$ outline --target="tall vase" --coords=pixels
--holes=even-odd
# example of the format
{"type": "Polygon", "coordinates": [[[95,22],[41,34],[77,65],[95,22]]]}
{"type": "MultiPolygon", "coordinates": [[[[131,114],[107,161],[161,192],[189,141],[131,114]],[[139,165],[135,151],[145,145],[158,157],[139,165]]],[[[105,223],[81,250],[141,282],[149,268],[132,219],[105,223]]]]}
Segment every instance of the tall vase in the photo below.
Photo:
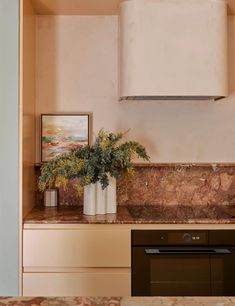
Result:
{"type": "Polygon", "coordinates": [[[107,186],[106,201],[106,212],[112,214],[116,213],[117,211],[116,194],[116,179],[112,177],[109,177],[109,183],[110,181],[108,188],[107,186]]]}
{"type": "Polygon", "coordinates": [[[109,213],[110,214],[115,214],[117,210],[116,201],[116,179],[111,177],[109,177],[109,182],[110,180],[109,186],[103,190],[100,183],[98,181],[97,183],[88,185],[84,187],[84,210],[83,210],[85,215],[94,215],[98,214],[100,215],[109,213]]]}
{"type": "Polygon", "coordinates": [[[107,189],[108,187],[103,190],[101,185],[98,181],[96,188],[96,214],[103,215],[101,214],[106,214],[106,210],[107,196],[107,189]]]}
{"type": "Polygon", "coordinates": [[[96,213],[96,184],[91,184],[84,187],[84,200],[83,211],[85,215],[95,215],[96,213]]]}

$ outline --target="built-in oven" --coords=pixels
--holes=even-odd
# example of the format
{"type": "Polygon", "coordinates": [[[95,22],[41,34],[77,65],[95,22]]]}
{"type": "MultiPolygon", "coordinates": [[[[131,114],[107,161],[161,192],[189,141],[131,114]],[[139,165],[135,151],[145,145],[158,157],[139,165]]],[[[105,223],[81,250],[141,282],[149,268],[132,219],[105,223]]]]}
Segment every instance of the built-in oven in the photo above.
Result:
{"type": "Polygon", "coordinates": [[[193,231],[171,230],[167,231],[157,230],[133,230],[131,239],[132,245],[132,296],[235,296],[235,230],[199,230],[193,231]]]}

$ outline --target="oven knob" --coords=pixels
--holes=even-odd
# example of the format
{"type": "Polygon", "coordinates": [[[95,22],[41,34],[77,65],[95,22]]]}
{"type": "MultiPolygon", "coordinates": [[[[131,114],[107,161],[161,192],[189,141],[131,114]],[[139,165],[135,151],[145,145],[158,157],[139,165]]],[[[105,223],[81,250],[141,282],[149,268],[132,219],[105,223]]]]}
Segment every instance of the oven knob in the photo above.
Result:
{"type": "Polygon", "coordinates": [[[183,241],[187,243],[190,243],[192,241],[192,237],[189,233],[185,233],[182,238],[183,238],[183,241]]]}

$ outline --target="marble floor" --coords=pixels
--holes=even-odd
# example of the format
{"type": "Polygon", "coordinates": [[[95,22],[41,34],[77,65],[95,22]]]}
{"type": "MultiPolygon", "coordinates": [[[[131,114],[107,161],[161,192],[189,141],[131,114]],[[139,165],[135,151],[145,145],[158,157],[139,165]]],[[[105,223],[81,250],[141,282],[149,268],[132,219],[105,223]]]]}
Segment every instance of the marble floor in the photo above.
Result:
{"type": "Polygon", "coordinates": [[[23,297],[0,297],[0,306],[235,306],[235,297],[122,297],[98,297],[94,298],[90,297],[60,297],[62,298],[54,297],[49,298],[43,297],[29,297],[31,298],[23,297]]]}

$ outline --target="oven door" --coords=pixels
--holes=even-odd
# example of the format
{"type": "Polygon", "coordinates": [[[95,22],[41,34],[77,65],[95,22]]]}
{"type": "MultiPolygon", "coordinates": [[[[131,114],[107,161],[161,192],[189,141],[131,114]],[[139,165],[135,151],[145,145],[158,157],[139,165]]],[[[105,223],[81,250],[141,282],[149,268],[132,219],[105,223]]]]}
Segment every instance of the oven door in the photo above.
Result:
{"type": "Polygon", "coordinates": [[[233,263],[233,267],[227,265],[234,262],[234,257],[235,250],[231,248],[207,247],[134,247],[132,249],[132,296],[199,296],[222,295],[235,295],[234,283],[235,279],[235,268],[233,263]]]}

